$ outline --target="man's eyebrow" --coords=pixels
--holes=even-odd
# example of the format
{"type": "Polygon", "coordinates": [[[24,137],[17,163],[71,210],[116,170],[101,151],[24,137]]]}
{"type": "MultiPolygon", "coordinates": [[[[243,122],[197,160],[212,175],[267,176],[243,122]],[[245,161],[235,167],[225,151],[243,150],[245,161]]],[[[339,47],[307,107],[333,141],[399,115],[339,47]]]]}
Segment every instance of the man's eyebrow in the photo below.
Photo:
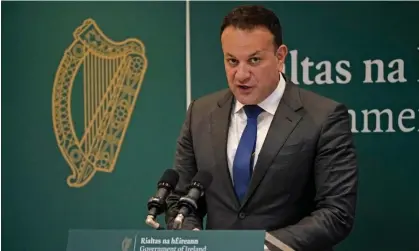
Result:
{"type": "MultiPolygon", "coordinates": [[[[251,57],[256,55],[262,52],[263,51],[259,50],[255,52],[254,52],[247,57],[251,57]]],[[[229,53],[226,53],[226,56],[230,57],[234,57],[235,59],[235,56],[229,53]]]]}
{"type": "Polygon", "coordinates": [[[249,57],[255,56],[256,55],[262,52],[263,51],[259,50],[249,55],[249,57]]]}

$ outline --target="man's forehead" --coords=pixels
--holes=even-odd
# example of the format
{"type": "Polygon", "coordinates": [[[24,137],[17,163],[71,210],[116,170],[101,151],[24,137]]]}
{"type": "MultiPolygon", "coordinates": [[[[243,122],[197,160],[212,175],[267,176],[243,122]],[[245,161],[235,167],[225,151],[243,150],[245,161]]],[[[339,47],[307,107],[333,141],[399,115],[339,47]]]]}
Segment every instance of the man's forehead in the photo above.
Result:
{"type": "Polygon", "coordinates": [[[221,41],[224,42],[222,41],[241,40],[239,41],[248,40],[252,41],[256,40],[271,40],[273,39],[273,35],[267,28],[261,27],[257,27],[250,29],[242,29],[233,27],[229,27],[224,30],[224,31],[221,36],[221,41]]]}
{"type": "Polygon", "coordinates": [[[222,34],[222,37],[224,34],[233,33],[244,33],[248,34],[259,33],[267,33],[272,34],[268,28],[263,26],[255,26],[247,28],[233,27],[235,26],[230,25],[225,28],[222,34]]]}
{"type": "Polygon", "coordinates": [[[226,42],[228,43],[223,43],[222,48],[224,54],[236,57],[245,57],[257,55],[262,55],[267,53],[271,53],[274,49],[274,45],[272,41],[268,41],[265,43],[259,43],[255,42],[247,43],[240,42],[236,43],[232,42],[233,43],[226,42]]]}
{"type": "Polygon", "coordinates": [[[221,38],[222,46],[224,51],[232,53],[235,51],[242,53],[250,54],[259,51],[263,52],[264,51],[272,50],[273,44],[273,35],[267,31],[262,29],[258,30],[254,30],[250,31],[230,28],[228,30],[226,29],[221,38]]]}

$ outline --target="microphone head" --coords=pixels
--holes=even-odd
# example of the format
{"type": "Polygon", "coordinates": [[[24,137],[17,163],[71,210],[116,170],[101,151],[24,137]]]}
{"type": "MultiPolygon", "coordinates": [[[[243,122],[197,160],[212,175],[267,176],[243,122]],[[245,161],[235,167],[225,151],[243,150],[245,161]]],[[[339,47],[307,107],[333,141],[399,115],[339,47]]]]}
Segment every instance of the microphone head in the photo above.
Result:
{"type": "Polygon", "coordinates": [[[194,177],[192,180],[192,184],[199,184],[199,186],[203,188],[203,190],[207,189],[210,185],[212,181],[213,177],[211,173],[207,171],[203,170],[200,170],[194,177]]]}
{"type": "Polygon", "coordinates": [[[149,211],[149,215],[153,216],[154,217],[164,211],[166,206],[166,201],[165,203],[166,198],[170,193],[176,186],[179,179],[179,175],[178,174],[175,170],[171,169],[167,169],[163,174],[159,181],[157,185],[158,186],[158,190],[155,196],[151,197],[148,202],[147,205],[149,211]]]}
{"type": "Polygon", "coordinates": [[[173,189],[177,184],[179,179],[179,174],[173,169],[167,169],[163,174],[158,183],[158,187],[167,186],[165,187],[169,186],[173,189]]]}

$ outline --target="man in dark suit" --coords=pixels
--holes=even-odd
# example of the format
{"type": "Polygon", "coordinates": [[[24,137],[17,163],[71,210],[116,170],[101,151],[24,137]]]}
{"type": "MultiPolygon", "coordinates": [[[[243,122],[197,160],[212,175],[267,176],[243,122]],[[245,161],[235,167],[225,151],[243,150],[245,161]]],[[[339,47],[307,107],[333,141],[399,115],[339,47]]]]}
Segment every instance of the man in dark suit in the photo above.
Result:
{"type": "Polygon", "coordinates": [[[265,8],[256,6],[237,7],[225,17],[221,30],[221,40],[225,61],[225,67],[229,88],[193,101],[190,105],[177,144],[175,166],[180,175],[179,185],[167,200],[169,209],[166,213],[166,221],[170,229],[178,212],[177,201],[186,194],[187,186],[199,169],[211,172],[213,181],[200,201],[198,211],[185,218],[183,229],[203,229],[203,216],[207,216],[206,229],[262,229],[267,231],[265,245],[270,250],[314,250],[319,251],[332,250],[334,246],[348,236],[354,223],[357,194],[357,165],[347,108],[342,104],[300,88],[288,80],[282,73],[288,48],[283,44],[281,26],[275,14],[265,8]]]}

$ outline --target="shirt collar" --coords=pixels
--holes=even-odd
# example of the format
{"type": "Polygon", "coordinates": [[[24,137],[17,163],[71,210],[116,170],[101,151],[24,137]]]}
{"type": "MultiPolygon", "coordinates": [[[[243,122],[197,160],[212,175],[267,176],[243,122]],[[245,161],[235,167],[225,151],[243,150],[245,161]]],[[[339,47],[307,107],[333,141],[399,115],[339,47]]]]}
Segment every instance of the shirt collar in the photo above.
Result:
{"type": "MultiPolygon", "coordinates": [[[[280,79],[276,88],[267,98],[258,104],[265,111],[272,115],[274,115],[278,106],[279,103],[283,95],[285,88],[286,83],[284,78],[282,74],[281,73],[280,78],[280,79]]],[[[238,101],[236,100],[234,113],[235,112],[236,113],[240,111],[243,107],[244,105],[238,101]]]]}

